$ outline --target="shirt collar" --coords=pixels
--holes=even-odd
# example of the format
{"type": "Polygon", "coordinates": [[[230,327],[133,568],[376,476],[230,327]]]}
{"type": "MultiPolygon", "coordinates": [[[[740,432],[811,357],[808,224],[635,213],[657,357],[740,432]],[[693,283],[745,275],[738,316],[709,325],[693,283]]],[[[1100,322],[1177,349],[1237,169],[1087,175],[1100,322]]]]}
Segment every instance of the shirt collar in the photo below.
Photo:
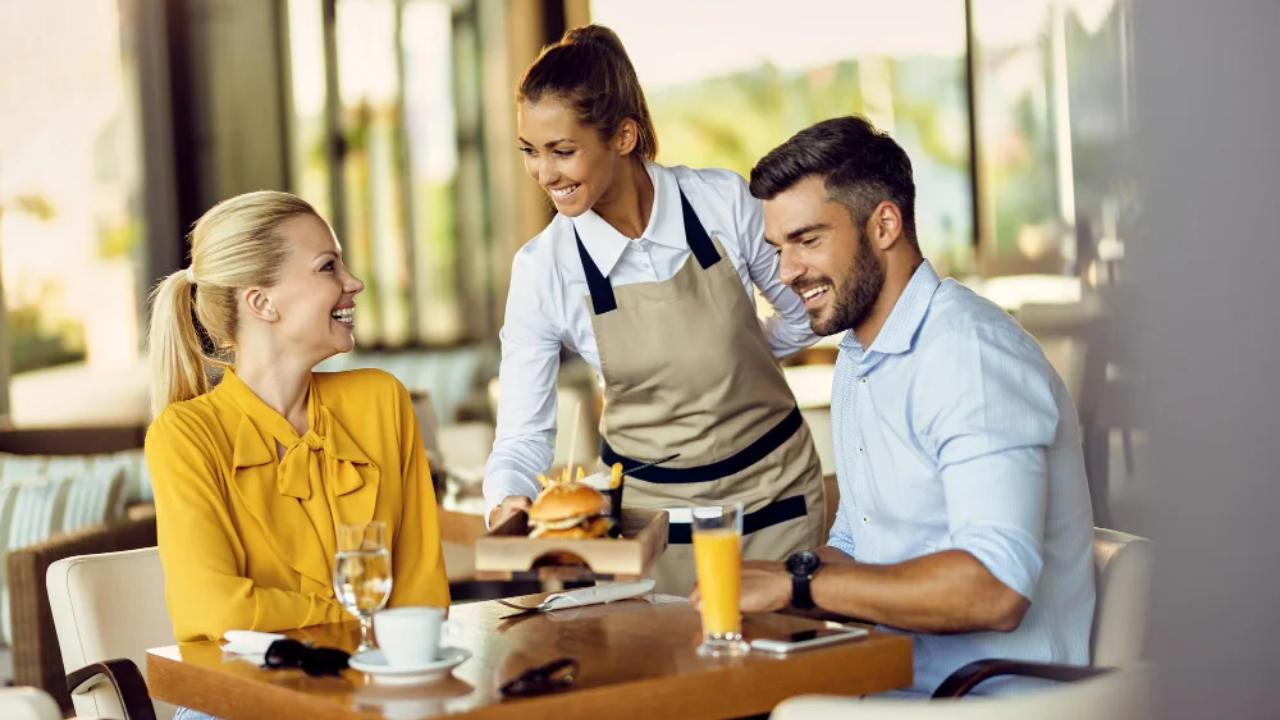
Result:
{"type": "MultiPolygon", "coordinates": [[[[654,243],[675,249],[689,249],[684,230],[683,212],[680,197],[680,189],[674,174],[670,169],[653,162],[645,161],[644,165],[654,185],[654,201],[648,224],[641,237],[654,243]]],[[[632,240],[622,234],[592,210],[588,211],[571,220],[590,256],[604,276],[608,276],[632,240]]]]}
{"type": "MultiPolygon", "coordinates": [[[[932,298],[940,284],[940,279],[927,259],[917,268],[868,351],[884,354],[897,354],[907,352],[912,346],[913,341],[930,307],[932,298]]],[[[862,346],[853,330],[849,330],[839,344],[842,349],[861,353],[862,346]]]]}

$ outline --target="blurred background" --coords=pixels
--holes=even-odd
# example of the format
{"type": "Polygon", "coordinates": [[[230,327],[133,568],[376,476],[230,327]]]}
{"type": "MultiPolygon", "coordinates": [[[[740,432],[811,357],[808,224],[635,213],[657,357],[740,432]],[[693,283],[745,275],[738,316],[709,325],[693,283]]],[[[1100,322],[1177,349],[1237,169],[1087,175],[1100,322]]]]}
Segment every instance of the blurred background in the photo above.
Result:
{"type": "MultiPolygon", "coordinates": [[[[1039,338],[1084,405],[1089,333],[1120,270],[1135,202],[1128,148],[1132,131],[1131,10],[1126,0],[794,0],[741,0],[731,5],[650,0],[11,0],[0,4],[0,273],[9,365],[0,376],[0,409],[16,427],[146,422],[144,337],[147,292],[158,278],[186,264],[184,234],[203,211],[223,198],[259,188],[289,189],[310,201],[331,221],[366,289],[361,301],[357,351],[324,367],[375,365],[392,370],[429,400],[446,435],[469,423],[448,464],[469,469],[483,462],[496,396],[497,339],[513,253],[548,222],[550,207],[523,171],[515,145],[513,86],[540,49],[574,25],[600,21],[620,33],[644,84],[661,140],[660,162],[749,172],[756,159],[800,129],[825,118],[858,112],[895,136],[916,164],[920,242],[940,273],[960,277],[1020,317],[1039,338]]],[[[789,375],[807,410],[819,415],[828,401],[833,344],[791,360],[789,375]]],[[[595,385],[585,364],[565,357],[563,386],[589,402],[595,385]]],[[[592,423],[584,423],[584,454],[595,446],[592,423]]]]}
{"type": "MultiPolygon", "coordinates": [[[[187,265],[184,235],[203,210],[231,195],[264,188],[292,190],[329,218],[367,289],[360,301],[357,351],[328,361],[321,369],[373,366],[393,371],[411,389],[446,509],[477,511],[481,467],[492,445],[501,316],[514,252],[547,224],[551,208],[522,168],[515,140],[513,85],[541,48],[575,25],[600,21],[620,33],[646,89],[660,138],[659,162],[749,170],[756,159],[800,129],[828,117],[858,112],[894,135],[915,162],[920,243],[940,273],[959,278],[1006,309],[1037,339],[1074,394],[1080,419],[1096,525],[1153,537],[1157,544],[1150,658],[1160,661],[1159,717],[1275,717],[1273,668],[1280,666],[1274,515],[1280,498],[1273,447],[1280,434],[1280,385],[1269,381],[1280,346],[1272,317],[1280,306],[1273,206],[1280,181],[1278,3],[1273,0],[735,0],[0,0],[0,534],[10,575],[0,575],[0,644],[12,648],[14,673],[0,649],[0,677],[57,691],[63,683],[48,618],[10,618],[8,597],[40,597],[54,537],[102,521],[117,522],[98,536],[141,531],[129,542],[80,540],[68,552],[105,551],[154,543],[154,516],[139,447],[148,416],[145,335],[148,291],[160,277],[187,265]],[[66,513],[69,486],[27,481],[116,465],[132,468],[94,512],[66,513]]],[[[784,368],[831,473],[830,386],[836,347],[829,341],[787,360],[784,368]]],[[[574,407],[598,413],[597,382],[587,365],[566,353],[560,379],[560,427],[569,428],[574,407]]],[[[568,432],[559,433],[556,463],[588,461],[596,448],[594,422],[584,422],[571,459],[568,432]]]]}

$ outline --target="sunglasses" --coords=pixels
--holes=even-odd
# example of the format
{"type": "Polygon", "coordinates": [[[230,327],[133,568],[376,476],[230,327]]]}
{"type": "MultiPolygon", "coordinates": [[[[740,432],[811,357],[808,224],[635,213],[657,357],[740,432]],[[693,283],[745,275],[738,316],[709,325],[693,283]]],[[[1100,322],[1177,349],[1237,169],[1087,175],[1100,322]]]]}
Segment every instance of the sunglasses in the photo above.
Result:
{"type": "Polygon", "coordinates": [[[295,639],[283,639],[272,642],[264,656],[264,665],[268,668],[301,668],[307,675],[316,677],[341,675],[341,671],[348,668],[349,653],[337,648],[329,647],[313,647],[295,639]]]}
{"type": "Polygon", "coordinates": [[[501,686],[500,691],[503,696],[528,696],[546,693],[565,688],[572,684],[579,670],[579,664],[576,659],[565,657],[529,669],[501,686]]]}

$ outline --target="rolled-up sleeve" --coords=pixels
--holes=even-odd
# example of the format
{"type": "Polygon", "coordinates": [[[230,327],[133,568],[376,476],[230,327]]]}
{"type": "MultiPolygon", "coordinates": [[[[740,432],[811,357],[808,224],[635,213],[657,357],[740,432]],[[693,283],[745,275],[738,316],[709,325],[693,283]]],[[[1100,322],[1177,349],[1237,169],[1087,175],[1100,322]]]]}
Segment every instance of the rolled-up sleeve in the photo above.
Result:
{"type": "Polygon", "coordinates": [[[1029,339],[1008,331],[966,327],[939,336],[921,351],[920,367],[911,395],[922,443],[935,457],[946,500],[951,546],[973,554],[1001,583],[1031,599],[1042,571],[1048,483],[1047,455],[1057,433],[1059,413],[1053,389],[1051,368],[1029,339]]]}

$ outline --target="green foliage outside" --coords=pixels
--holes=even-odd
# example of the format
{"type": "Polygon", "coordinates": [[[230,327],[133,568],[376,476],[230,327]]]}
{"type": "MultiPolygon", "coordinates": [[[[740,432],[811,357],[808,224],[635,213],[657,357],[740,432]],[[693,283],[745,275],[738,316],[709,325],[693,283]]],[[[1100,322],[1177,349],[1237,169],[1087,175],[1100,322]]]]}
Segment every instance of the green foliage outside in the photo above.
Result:
{"type": "Polygon", "coordinates": [[[917,222],[921,245],[944,273],[967,271],[972,261],[972,233],[967,114],[964,91],[964,66],[962,58],[905,58],[868,61],[846,60],[805,71],[783,71],[768,64],[727,76],[649,91],[648,96],[660,139],[660,159],[664,164],[730,168],[747,178],[755,161],[798,131],[821,120],[849,114],[864,114],[881,126],[888,117],[893,125],[886,128],[912,157],[918,190],[917,222]],[[887,107],[878,107],[875,98],[890,98],[887,107]],[[887,88],[883,80],[887,65],[887,88]]]}

